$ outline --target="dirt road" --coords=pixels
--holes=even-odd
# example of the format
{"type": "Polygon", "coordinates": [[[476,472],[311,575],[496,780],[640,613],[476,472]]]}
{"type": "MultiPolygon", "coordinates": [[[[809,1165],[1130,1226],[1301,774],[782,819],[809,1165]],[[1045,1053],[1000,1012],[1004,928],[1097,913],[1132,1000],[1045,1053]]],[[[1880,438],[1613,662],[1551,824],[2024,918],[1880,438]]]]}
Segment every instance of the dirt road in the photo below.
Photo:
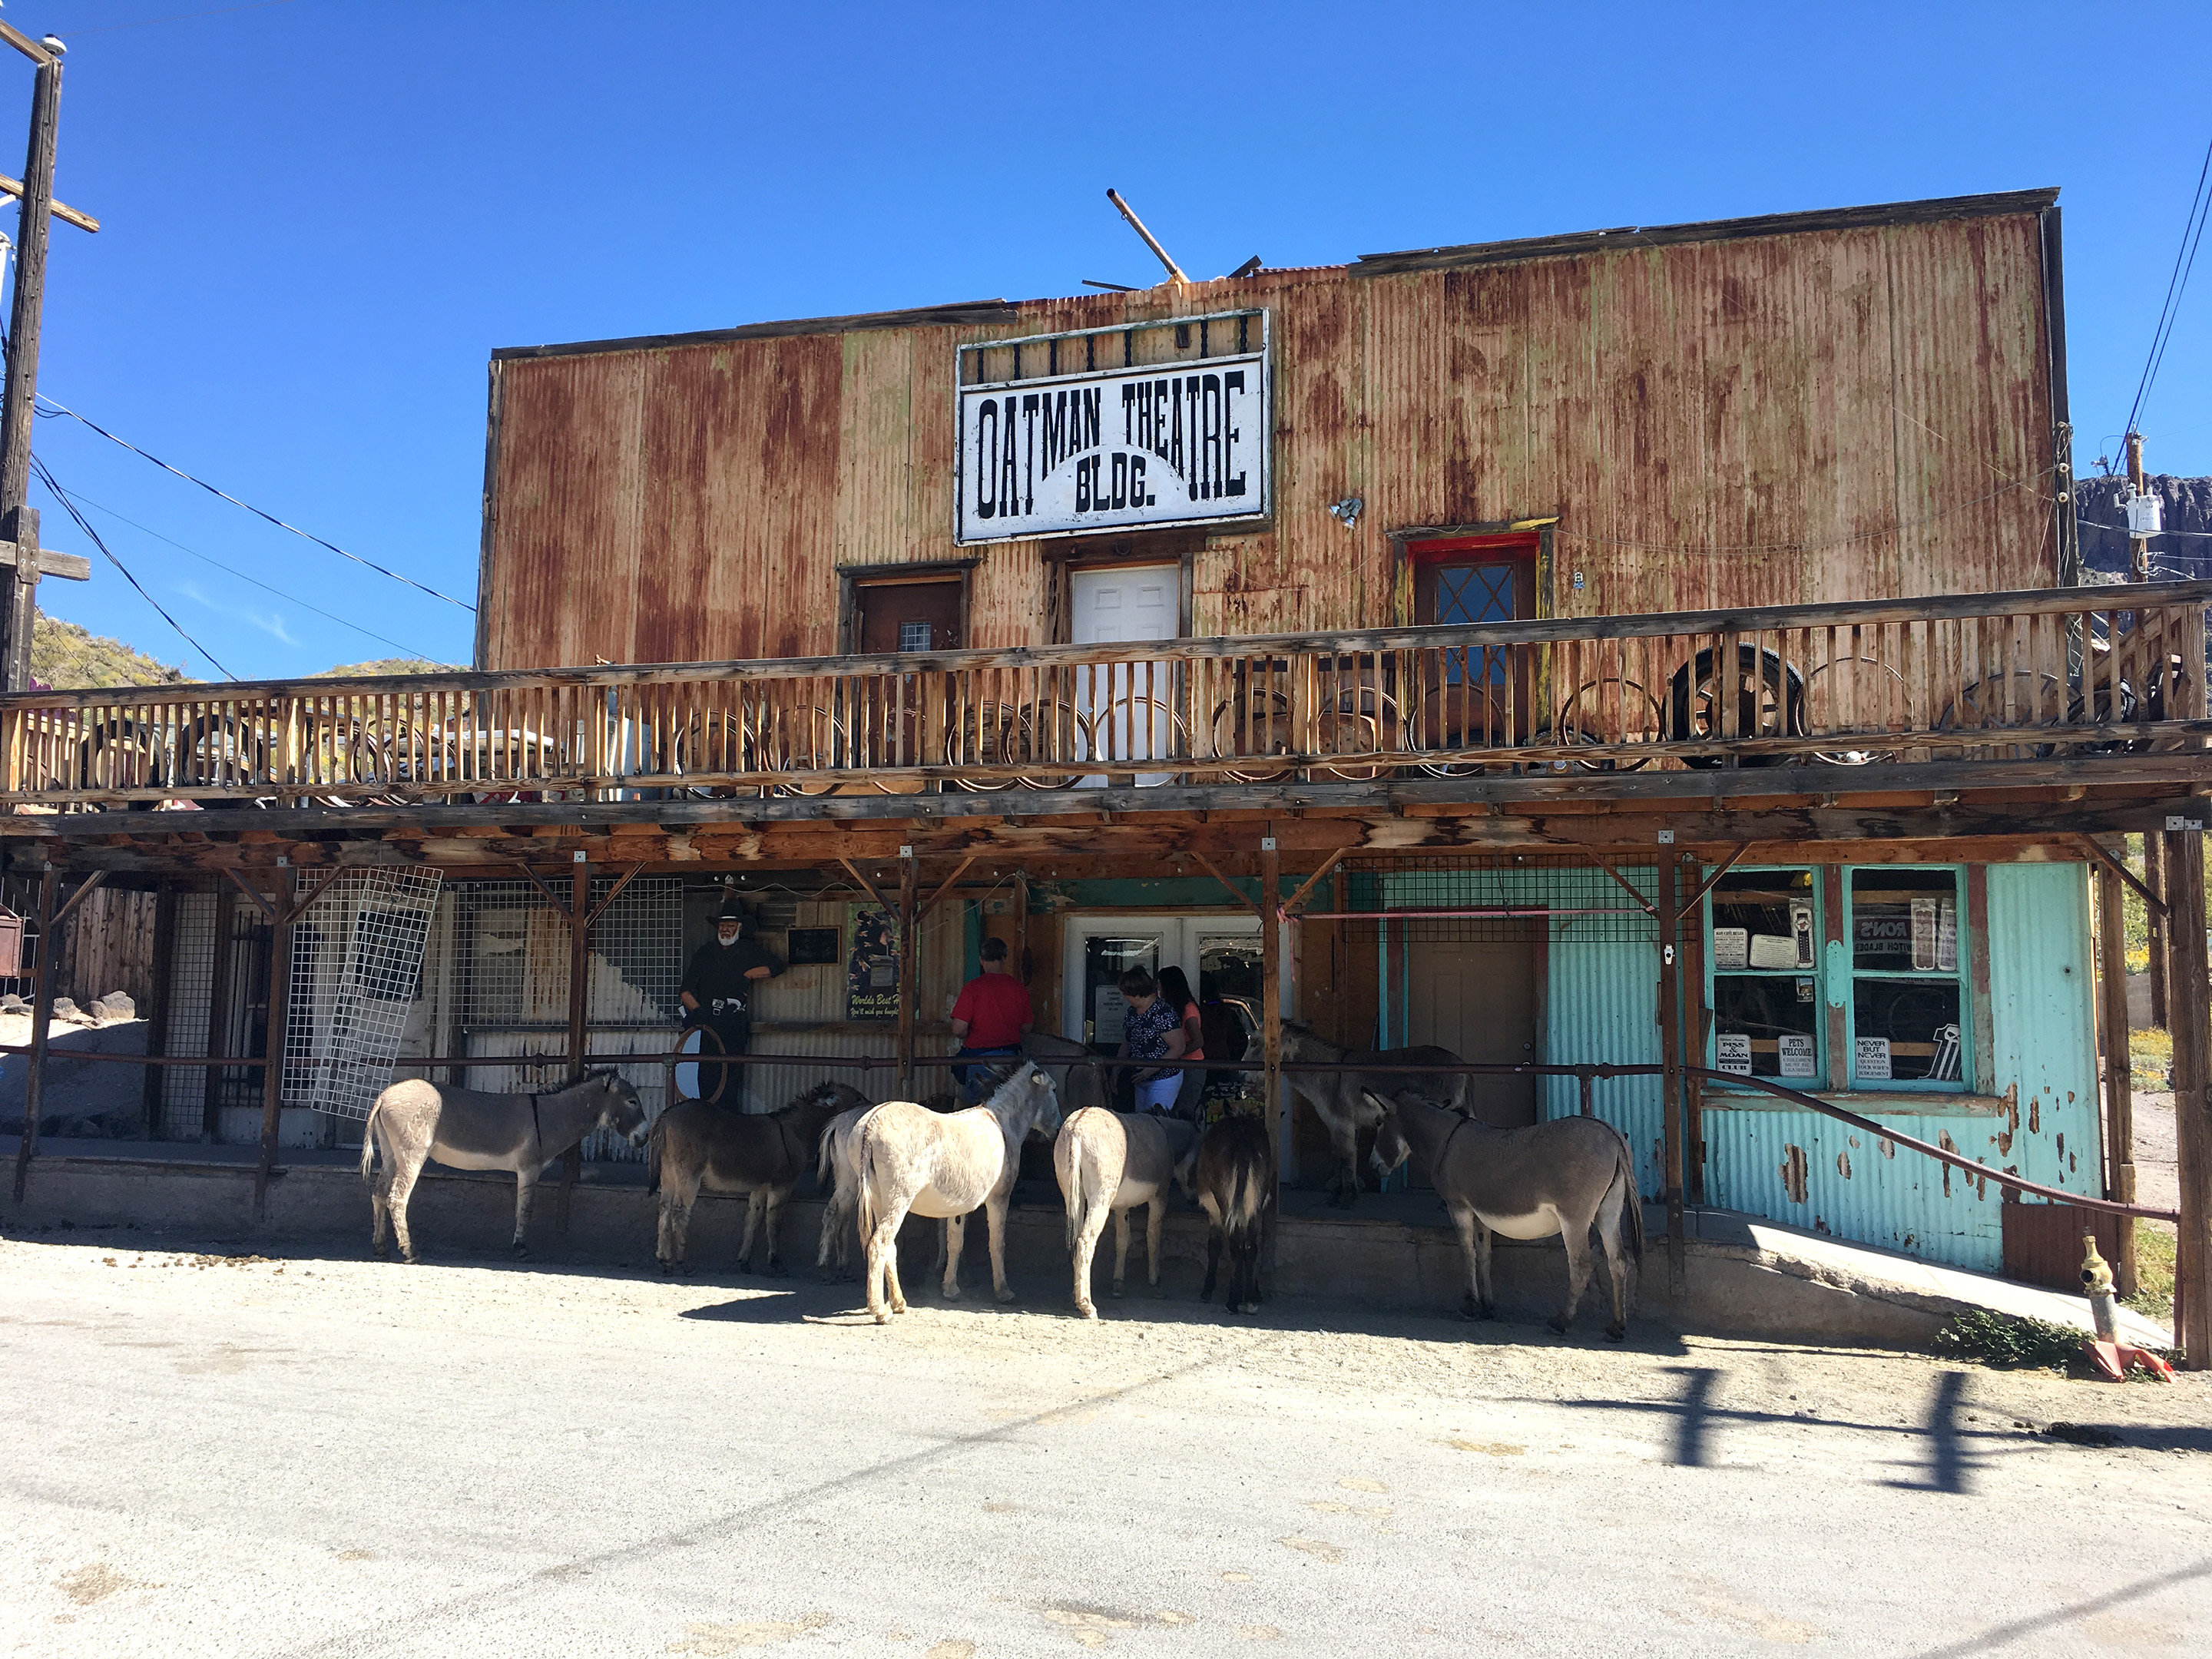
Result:
{"type": "Polygon", "coordinates": [[[1097,1326],[1065,1317],[1063,1285],[1018,1279],[1017,1309],[924,1297],[888,1328],[863,1322],[850,1288],[448,1261],[416,1268],[302,1255],[276,1261],[131,1249],[118,1232],[87,1243],[0,1242],[0,1347],[12,1392],[1,1519],[0,1650],[42,1656],[730,1655],[767,1650],[951,1659],[1034,1653],[1753,1654],[2180,1653],[2212,1650],[2212,1386],[2106,1386],[1899,1357],[1638,1333],[1625,1348],[1546,1331],[1287,1303],[1239,1323],[1188,1301],[1109,1300],[1097,1326]],[[2089,1425],[2081,1445],[2045,1432],[2053,1422],[2089,1425]]]}

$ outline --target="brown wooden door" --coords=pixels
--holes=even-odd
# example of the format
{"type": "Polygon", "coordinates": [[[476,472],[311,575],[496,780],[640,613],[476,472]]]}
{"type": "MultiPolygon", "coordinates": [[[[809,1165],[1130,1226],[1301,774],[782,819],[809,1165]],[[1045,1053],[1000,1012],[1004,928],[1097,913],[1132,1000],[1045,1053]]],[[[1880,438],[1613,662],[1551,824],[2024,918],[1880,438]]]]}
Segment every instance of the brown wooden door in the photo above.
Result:
{"type": "MultiPolygon", "coordinates": [[[[1473,943],[1409,943],[1407,947],[1407,1039],[1412,1045],[1434,1044],[1451,1050],[1470,1063],[1528,1064],[1538,1060],[1537,1008],[1538,951],[1533,941],[1473,943]]],[[[1521,1127],[1538,1121],[1537,1079],[1533,1077],[1478,1076],[1472,1080],[1468,1099],[1483,1121],[1499,1127],[1521,1127]]]]}
{"type": "MultiPolygon", "coordinates": [[[[954,579],[858,583],[854,588],[854,643],[862,655],[950,651],[963,645],[963,583],[954,579]]],[[[847,740],[852,753],[867,765],[889,768],[934,764],[945,760],[944,710],[917,704],[921,677],[902,675],[884,682],[847,712],[847,740]]],[[[913,793],[920,785],[908,781],[879,781],[870,786],[890,793],[913,793]]]]}
{"type": "MultiPolygon", "coordinates": [[[[1446,653],[1441,672],[1422,689],[1425,707],[1419,729],[1423,746],[1434,748],[1524,742],[1547,724],[1531,708],[1533,658],[1528,651],[1469,648],[1446,653]]],[[[1528,618],[1537,612],[1533,549],[1415,544],[1413,548],[1414,620],[1418,624],[1455,625],[1528,618]]]]}

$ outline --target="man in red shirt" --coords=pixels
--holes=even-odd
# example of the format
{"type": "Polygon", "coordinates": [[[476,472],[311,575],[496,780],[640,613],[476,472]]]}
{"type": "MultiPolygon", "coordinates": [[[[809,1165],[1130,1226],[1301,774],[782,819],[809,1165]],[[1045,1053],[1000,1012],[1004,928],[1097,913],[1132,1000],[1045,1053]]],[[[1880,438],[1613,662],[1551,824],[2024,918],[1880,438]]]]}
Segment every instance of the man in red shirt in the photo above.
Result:
{"type": "MultiPolygon", "coordinates": [[[[1021,1038],[1032,1029],[1033,1012],[1027,989],[1009,972],[1007,947],[1003,939],[985,939],[980,951],[981,973],[964,986],[951,1010],[951,1030],[960,1043],[957,1056],[961,1059],[1005,1059],[1019,1055],[1021,1038]]],[[[1004,1067],[979,1065],[951,1068],[970,1104],[981,1101],[997,1083],[1004,1067]]]]}

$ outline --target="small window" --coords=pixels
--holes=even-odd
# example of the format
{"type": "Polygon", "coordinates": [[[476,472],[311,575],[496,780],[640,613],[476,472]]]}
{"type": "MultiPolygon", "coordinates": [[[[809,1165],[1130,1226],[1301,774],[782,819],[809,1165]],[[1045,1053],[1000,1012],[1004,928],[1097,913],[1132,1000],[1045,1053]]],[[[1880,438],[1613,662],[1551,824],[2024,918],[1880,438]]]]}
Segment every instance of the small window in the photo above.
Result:
{"type": "Polygon", "coordinates": [[[932,624],[927,621],[903,621],[899,623],[898,648],[901,652],[928,652],[932,647],[932,624]]]}

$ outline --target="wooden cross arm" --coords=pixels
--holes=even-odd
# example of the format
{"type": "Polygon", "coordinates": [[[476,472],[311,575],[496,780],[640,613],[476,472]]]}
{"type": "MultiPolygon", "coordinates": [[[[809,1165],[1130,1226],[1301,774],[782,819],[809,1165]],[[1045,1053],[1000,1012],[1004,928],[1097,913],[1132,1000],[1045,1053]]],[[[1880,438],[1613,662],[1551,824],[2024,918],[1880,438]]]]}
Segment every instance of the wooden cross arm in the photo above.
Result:
{"type": "MultiPolygon", "coordinates": [[[[57,200],[51,200],[50,214],[88,232],[96,233],[102,228],[97,219],[57,200]]],[[[0,192],[19,198],[22,196],[24,189],[21,180],[0,173],[0,192]]]]}
{"type": "MultiPolygon", "coordinates": [[[[89,560],[86,556],[59,552],[47,548],[37,550],[37,566],[40,575],[88,581],[91,573],[89,560]]],[[[18,564],[21,552],[19,544],[11,541],[0,540],[0,568],[13,568],[18,564]]]]}

